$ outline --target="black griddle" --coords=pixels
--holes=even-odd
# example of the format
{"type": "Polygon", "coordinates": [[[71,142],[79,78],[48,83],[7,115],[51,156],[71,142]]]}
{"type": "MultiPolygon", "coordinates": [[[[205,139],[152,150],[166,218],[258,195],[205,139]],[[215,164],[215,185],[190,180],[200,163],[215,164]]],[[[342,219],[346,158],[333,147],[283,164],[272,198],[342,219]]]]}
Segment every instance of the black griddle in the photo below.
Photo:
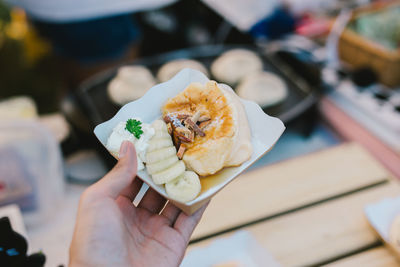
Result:
{"type": "MultiPolygon", "coordinates": [[[[231,49],[240,48],[251,50],[256,53],[262,58],[264,66],[264,70],[273,72],[279,76],[286,82],[289,92],[288,97],[281,103],[263,110],[268,114],[280,118],[284,123],[288,123],[295,119],[311,108],[317,102],[317,92],[306,80],[299,76],[293,68],[283,61],[275,54],[269,54],[264,50],[258,47],[249,45],[208,45],[203,46],[178,50],[136,60],[123,65],[141,65],[147,67],[155,75],[160,67],[169,61],[183,58],[196,60],[201,62],[209,69],[213,61],[224,52],[231,49]]],[[[82,83],[78,90],[78,96],[87,111],[89,119],[93,127],[113,117],[120,107],[116,104],[112,103],[107,94],[107,85],[116,74],[119,66],[113,68],[99,73],[91,77],[82,83]]],[[[209,70],[211,76],[210,79],[215,79],[209,70]]]]}

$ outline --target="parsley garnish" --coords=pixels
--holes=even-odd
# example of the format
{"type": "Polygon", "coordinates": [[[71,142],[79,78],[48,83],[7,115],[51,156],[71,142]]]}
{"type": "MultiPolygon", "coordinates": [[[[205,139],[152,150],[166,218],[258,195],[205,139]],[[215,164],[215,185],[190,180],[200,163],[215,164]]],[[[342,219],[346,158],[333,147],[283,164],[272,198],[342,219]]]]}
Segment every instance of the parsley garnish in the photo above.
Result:
{"type": "Polygon", "coordinates": [[[126,123],[126,125],[125,129],[131,133],[138,139],[140,138],[141,134],[143,134],[142,128],[141,125],[142,123],[140,121],[133,119],[128,119],[126,123]]]}

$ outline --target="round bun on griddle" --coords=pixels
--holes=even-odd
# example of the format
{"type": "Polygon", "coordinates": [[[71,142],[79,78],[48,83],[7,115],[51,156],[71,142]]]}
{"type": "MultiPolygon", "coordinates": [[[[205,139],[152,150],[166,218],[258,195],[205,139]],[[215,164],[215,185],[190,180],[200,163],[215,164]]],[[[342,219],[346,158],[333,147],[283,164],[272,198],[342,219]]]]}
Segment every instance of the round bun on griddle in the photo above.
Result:
{"type": "Polygon", "coordinates": [[[118,105],[123,105],[127,103],[137,99],[143,96],[150,88],[156,84],[155,79],[150,70],[143,66],[124,66],[119,68],[117,74],[114,79],[112,79],[108,86],[107,91],[108,95],[113,102],[118,105]]]}
{"type": "Polygon", "coordinates": [[[198,83],[192,83],[183,91],[174,97],[168,100],[162,109],[163,116],[169,115],[173,117],[182,114],[187,114],[191,116],[198,111],[201,115],[209,118],[209,124],[204,129],[205,136],[196,136],[193,142],[185,144],[187,148],[183,157],[186,167],[200,175],[205,176],[213,174],[225,167],[233,166],[237,166],[249,159],[253,151],[249,126],[245,110],[239,98],[228,85],[218,84],[214,81],[209,81],[205,85],[198,83]]]}
{"type": "Polygon", "coordinates": [[[206,68],[203,64],[198,61],[189,59],[176,59],[178,60],[173,60],[166,63],[166,64],[162,65],[157,74],[157,79],[161,82],[165,82],[169,80],[173,77],[181,70],[185,68],[189,68],[197,70],[208,76],[208,72],[206,68]]]}
{"type": "Polygon", "coordinates": [[[261,58],[255,53],[249,50],[243,49],[234,49],[228,51],[224,53],[220,56],[212,63],[211,68],[211,72],[218,82],[222,82],[231,85],[235,85],[244,77],[249,74],[263,70],[263,64],[261,58]]]}
{"type": "Polygon", "coordinates": [[[288,94],[288,90],[285,82],[277,75],[271,72],[263,71],[250,74],[244,77],[239,84],[236,89],[237,94],[241,97],[245,99],[253,101],[260,105],[263,108],[269,107],[280,103],[286,99],[288,94]]]}

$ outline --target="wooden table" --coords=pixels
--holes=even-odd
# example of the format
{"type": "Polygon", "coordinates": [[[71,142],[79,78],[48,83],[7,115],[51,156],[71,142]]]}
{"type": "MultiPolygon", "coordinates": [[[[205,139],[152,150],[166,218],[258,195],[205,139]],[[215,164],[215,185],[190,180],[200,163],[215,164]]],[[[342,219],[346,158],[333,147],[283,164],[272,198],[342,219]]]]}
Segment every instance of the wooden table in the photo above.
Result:
{"type": "Polygon", "coordinates": [[[193,236],[188,251],[207,245],[214,240],[231,235],[238,230],[246,230],[283,266],[319,266],[327,264],[327,266],[400,266],[393,254],[383,246],[377,235],[369,225],[364,215],[363,209],[366,204],[379,200],[385,197],[400,195],[400,185],[392,178],[390,173],[384,168],[362,147],[353,143],[346,143],[341,145],[325,150],[244,173],[225,188],[212,200],[193,236]]]}

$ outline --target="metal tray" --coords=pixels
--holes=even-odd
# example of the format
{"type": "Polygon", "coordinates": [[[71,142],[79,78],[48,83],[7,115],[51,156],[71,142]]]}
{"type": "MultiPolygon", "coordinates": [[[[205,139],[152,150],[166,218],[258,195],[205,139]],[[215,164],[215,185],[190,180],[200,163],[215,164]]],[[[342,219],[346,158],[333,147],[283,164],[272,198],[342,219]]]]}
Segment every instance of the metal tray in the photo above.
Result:
{"type": "MultiPolygon", "coordinates": [[[[222,53],[230,49],[239,48],[249,49],[255,52],[262,58],[264,65],[264,70],[273,72],[281,77],[287,84],[289,92],[288,98],[283,102],[275,106],[264,109],[267,114],[278,117],[285,123],[290,122],[308,110],[315,104],[317,99],[316,94],[311,86],[303,79],[298,75],[286,64],[273,54],[266,53],[266,50],[255,46],[221,45],[209,45],[204,46],[174,51],[150,57],[139,59],[123,65],[142,65],[148,67],[155,76],[162,64],[172,60],[182,58],[194,59],[199,61],[209,68],[213,60],[217,58],[222,53]]],[[[113,117],[120,107],[112,103],[107,94],[107,87],[109,82],[117,74],[118,66],[93,76],[82,83],[78,91],[78,96],[88,112],[88,116],[90,121],[94,126],[113,117]]],[[[209,78],[213,79],[212,74],[209,78]]]]}

